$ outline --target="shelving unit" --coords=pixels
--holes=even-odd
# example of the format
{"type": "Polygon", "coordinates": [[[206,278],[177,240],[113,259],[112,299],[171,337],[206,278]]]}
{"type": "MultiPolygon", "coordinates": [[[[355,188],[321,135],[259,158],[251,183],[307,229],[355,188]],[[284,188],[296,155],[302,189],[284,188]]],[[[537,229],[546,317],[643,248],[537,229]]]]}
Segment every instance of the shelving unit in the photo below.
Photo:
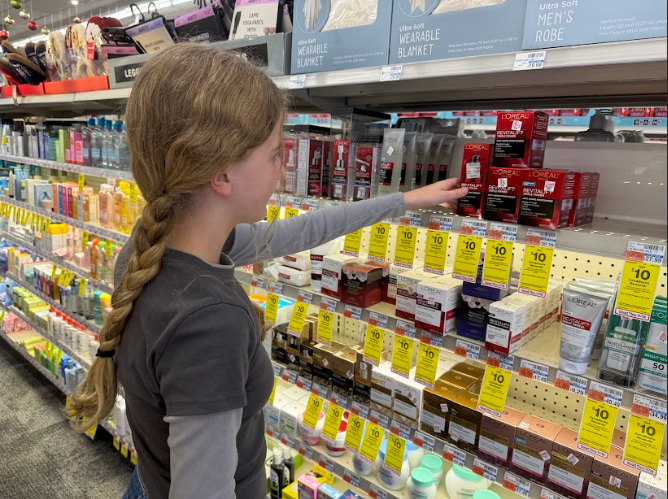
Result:
{"type": "Polygon", "coordinates": [[[71,173],[88,175],[102,178],[123,180],[130,181],[134,181],[131,172],[104,168],[89,167],[60,162],[22,156],[16,156],[4,154],[0,154],[0,160],[21,164],[31,165],[63,171],[71,173]]]}

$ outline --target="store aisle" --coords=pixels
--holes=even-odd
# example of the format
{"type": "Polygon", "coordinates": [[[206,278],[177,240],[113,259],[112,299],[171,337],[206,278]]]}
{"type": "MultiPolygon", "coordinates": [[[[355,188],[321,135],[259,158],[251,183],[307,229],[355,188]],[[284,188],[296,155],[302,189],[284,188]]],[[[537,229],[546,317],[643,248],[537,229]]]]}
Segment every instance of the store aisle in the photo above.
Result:
{"type": "Polygon", "coordinates": [[[132,469],[114,449],[109,441],[92,442],[89,438],[77,434],[70,428],[61,411],[64,404],[64,396],[46,379],[0,339],[0,496],[4,499],[120,499],[129,481],[132,469]]]}

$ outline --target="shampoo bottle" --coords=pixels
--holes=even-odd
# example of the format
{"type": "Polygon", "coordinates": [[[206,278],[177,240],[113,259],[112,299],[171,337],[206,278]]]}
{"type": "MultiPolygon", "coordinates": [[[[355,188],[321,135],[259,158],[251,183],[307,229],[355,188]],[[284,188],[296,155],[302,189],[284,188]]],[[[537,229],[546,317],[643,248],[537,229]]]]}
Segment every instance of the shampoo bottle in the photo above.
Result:
{"type": "Polygon", "coordinates": [[[281,499],[284,486],[284,466],[282,460],[282,454],[280,448],[276,447],[273,450],[273,456],[270,468],[270,494],[272,499],[281,499]]]}
{"type": "Polygon", "coordinates": [[[285,447],[283,449],[284,480],[283,481],[285,487],[291,484],[295,481],[295,464],[294,459],[291,453],[289,448],[285,447]]]}

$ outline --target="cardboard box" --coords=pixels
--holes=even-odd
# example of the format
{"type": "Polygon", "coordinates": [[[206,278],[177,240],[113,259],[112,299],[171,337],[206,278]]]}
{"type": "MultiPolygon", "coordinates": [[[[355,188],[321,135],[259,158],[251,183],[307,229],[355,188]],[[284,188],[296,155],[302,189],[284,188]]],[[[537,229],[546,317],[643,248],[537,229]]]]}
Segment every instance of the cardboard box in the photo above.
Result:
{"type": "Polygon", "coordinates": [[[569,216],[568,227],[578,227],[585,224],[586,222],[589,200],[591,193],[592,174],[588,172],[575,172],[575,180],[573,196],[573,205],[569,216]]]}
{"type": "Polygon", "coordinates": [[[465,362],[460,362],[451,368],[451,371],[463,374],[476,379],[482,379],[485,374],[485,369],[481,367],[465,362]]]}
{"type": "Polygon", "coordinates": [[[387,296],[385,300],[388,303],[394,305],[396,304],[398,285],[398,276],[410,270],[408,269],[391,264],[389,267],[388,284],[387,296]]]}
{"type": "Polygon", "coordinates": [[[435,279],[437,276],[431,274],[427,274],[421,271],[413,270],[399,275],[397,279],[397,287],[396,314],[399,318],[411,321],[415,320],[417,300],[417,293],[418,285],[423,282],[435,279]]]}
{"type": "Polygon", "coordinates": [[[298,196],[320,196],[322,185],[322,172],[324,160],[323,151],[323,141],[314,139],[299,139],[299,152],[297,162],[296,185],[295,194],[298,196]]]}
{"type": "Polygon", "coordinates": [[[450,403],[450,417],[447,437],[446,440],[463,450],[474,453],[478,453],[478,447],[482,421],[482,414],[477,408],[478,400],[478,396],[467,392],[462,392],[450,403]]]}
{"type": "Polygon", "coordinates": [[[344,399],[352,398],[355,379],[355,367],[357,360],[357,353],[352,348],[347,347],[333,355],[332,372],[332,385],[333,393],[337,394],[344,399]]]}
{"type": "Polygon", "coordinates": [[[566,497],[577,499],[585,499],[594,459],[593,455],[577,450],[578,433],[564,427],[557,436],[553,444],[547,483],[551,490],[558,492],[566,497]]]}
{"type": "Polygon", "coordinates": [[[382,273],[381,284],[381,301],[387,302],[389,285],[389,280],[390,264],[382,262],[370,261],[365,262],[365,265],[381,269],[382,273]]]}
{"type": "Polygon", "coordinates": [[[620,451],[616,453],[611,451],[610,455],[606,458],[602,458],[596,457],[592,466],[590,480],[587,495],[587,499],[634,499],[639,480],[639,471],[624,465],[622,461],[624,453],[620,451]]]}
{"type": "Polygon", "coordinates": [[[373,367],[372,371],[371,388],[371,401],[391,410],[393,406],[394,393],[395,389],[395,376],[391,371],[391,362],[384,362],[378,367],[373,367]]]}
{"type": "Polygon", "coordinates": [[[446,373],[439,378],[440,382],[447,384],[456,388],[459,390],[468,390],[479,378],[470,376],[457,371],[451,370],[446,373]]]}
{"type": "Polygon", "coordinates": [[[587,212],[585,223],[588,224],[594,222],[594,216],[600,182],[600,174],[595,172],[590,174],[592,175],[591,182],[590,191],[590,195],[588,203],[587,212]]]}
{"type": "Polygon", "coordinates": [[[519,424],[526,415],[522,412],[506,407],[500,417],[498,417],[483,413],[478,451],[480,456],[487,462],[497,466],[507,467],[511,459],[515,438],[516,431],[519,424]]]}
{"type": "Polygon", "coordinates": [[[522,189],[522,170],[515,168],[507,168],[491,167],[488,172],[485,190],[484,207],[484,218],[488,220],[509,223],[518,223],[519,200],[522,189]]]}
{"type": "Polygon", "coordinates": [[[543,168],[549,121],[549,114],[539,111],[523,111],[521,112],[500,112],[497,119],[496,139],[494,151],[494,166],[509,168],[543,168]]]}
{"type": "Polygon", "coordinates": [[[552,230],[568,227],[573,201],[576,173],[558,170],[537,170],[531,169],[523,172],[522,177],[522,188],[518,218],[520,224],[552,230]]]}
{"type": "Polygon", "coordinates": [[[447,439],[447,432],[449,424],[450,414],[450,407],[453,401],[462,391],[442,382],[437,381],[434,388],[425,388],[423,396],[422,410],[420,416],[420,431],[428,434],[443,440],[447,439]]]}
{"type": "Polygon", "coordinates": [[[425,10],[419,7],[412,9],[410,0],[394,0],[394,10],[392,18],[392,27],[390,64],[396,64],[520,51],[526,6],[526,0],[491,0],[472,2],[467,0],[451,1],[443,1],[431,0],[423,3],[425,10]]]}
{"type": "Polygon", "coordinates": [[[341,291],[341,301],[346,304],[362,308],[368,308],[381,302],[382,294],[383,269],[375,266],[365,264],[360,261],[356,261],[344,264],[342,268],[341,291]]]}
{"type": "Polygon", "coordinates": [[[392,5],[390,1],[370,2],[358,2],[354,1],[338,2],[337,9],[332,9],[330,1],[313,2],[309,0],[296,0],[294,4],[294,16],[292,58],[292,74],[307,73],[387,65],[389,58],[389,49],[392,14],[392,5]],[[311,11],[316,6],[320,6],[319,12],[311,11]]]}
{"type": "Polygon", "coordinates": [[[413,368],[409,379],[397,378],[395,384],[395,389],[393,406],[393,410],[400,415],[412,421],[412,423],[404,421],[408,426],[417,427],[417,423],[422,405],[423,394],[425,387],[414,380],[415,368],[413,368]]]}
{"type": "Polygon", "coordinates": [[[668,499],[667,489],[668,487],[668,480],[666,475],[659,474],[655,477],[645,473],[641,472],[639,477],[639,481],[636,494],[635,499],[668,499]]]}
{"type": "Polygon", "coordinates": [[[457,215],[480,218],[483,212],[486,181],[488,168],[492,166],[492,162],[494,146],[491,144],[467,143],[464,145],[463,158],[461,167],[460,186],[465,187],[469,189],[469,193],[465,196],[459,199],[457,203],[457,215]]]}
{"type": "Polygon", "coordinates": [[[528,0],[522,49],[534,49],[569,46],[663,37],[667,36],[667,12],[665,3],[650,0],[640,0],[630,3],[623,0],[592,0],[558,1],[528,0]]]}
{"type": "Polygon", "coordinates": [[[510,356],[521,348],[523,333],[526,321],[527,307],[525,304],[513,300],[506,299],[491,304],[489,310],[489,317],[486,334],[485,343],[485,348],[489,351],[495,352],[505,356],[510,356]]]}
{"type": "Polygon", "coordinates": [[[458,313],[457,336],[481,342],[485,341],[486,334],[489,318],[489,301],[463,295],[464,303],[458,308],[458,313]],[[469,300],[476,305],[471,307],[469,300]]]}
{"type": "Polygon", "coordinates": [[[423,282],[419,282],[417,286],[416,297],[415,326],[425,331],[442,336],[456,327],[457,321],[457,309],[461,302],[462,282],[449,276],[441,276],[423,282]]]}
{"type": "Polygon", "coordinates": [[[326,295],[340,300],[341,296],[341,288],[342,272],[344,264],[351,263],[357,259],[351,256],[339,254],[325,256],[323,260],[322,279],[322,293],[326,295]]]}
{"type": "Polygon", "coordinates": [[[331,347],[324,344],[318,343],[313,348],[313,381],[323,387],[328,388],[332,386],[332,370],[334,354],[341,350],[345,346],[334,342],[331,347]]]}
{"type": "Polygon", "coordinates": [[[518,426],[516,433],[514,449],[511,461],[511,471],[540,483],[546,483],[549,467],[549,463],[554,440],[562,429],[560,425],[538,418],[532,415],[527,415],[518,426]]]}

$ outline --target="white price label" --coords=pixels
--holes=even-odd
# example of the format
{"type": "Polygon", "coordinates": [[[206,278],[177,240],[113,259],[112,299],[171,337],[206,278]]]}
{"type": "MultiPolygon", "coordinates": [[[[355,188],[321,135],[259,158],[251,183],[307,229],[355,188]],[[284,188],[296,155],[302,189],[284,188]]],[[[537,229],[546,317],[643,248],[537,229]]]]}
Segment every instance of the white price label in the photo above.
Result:
{"type": "Polygon", "coordinates": [[[324,399],[327,398],[328,392],[328,387],[325,386],[318,383],[314,381],[311,388],[311,393],[319,397],[324,399]]]}
{"type": "Polygon", "coordinates": [[[269,284],[269,288],[268,289],[269,293],[278,295],[282,295],[283,291],[283,283],[277,282],[273,282],[269,284]]]}
{"type": "Polygon", "coordinates": [[[321,300],[320,309],[333,313],[336,311],[337,305],[337,301],[332,299],[322,297],[321,300]]]}
{"type": "Polygon", "coordinates": [[[310,392],[312,387],[312,380],[310,380],[301,376],[299,376],[296,384],[297,386],[298,387],[310,392]]]}
{"type": "Polygon", "coordinates": [[[571,375],[559,370],[556,377],[555,383],[555,387],[568,391],[576,395],[585,396],[587,395],[588,380],[582,377],[571,375]]]}
{"type": "Polygon", "coordinates": [[[280,378],[281,376],[282,368],[283,367],[277,364],[272,364],[272,366],[274,374],[275,377],[280,378]]]}
{"type": "Polygon", "coordinates": [[[399,422],[395,420],[393,420],[390,426],[390,432],[396,436],[398,436],[405,440],[410,440],[411,429],[410,427],[399,422]]]}
{"type": "MultiPolygon", "coordinates": [[[[666,424],[667,420],[667,409],[668,405],[665,400],[660,400],[637,394],[634,395],[633,406],[643,407],[649,409],[649,418],[661,424],[666,424]]],[[[647,410],[643,411],[637,411],[635,412],[647,414],[647,410]]]]}
{"type": "Polygon", "coordinates": [[[495,482],[497,478],[498,474],[498,468],[476,457],[473,464],[473,472],[484,477],[493,482],[495,482]]]}
{"type": "Polygon", "coordinates": [[[418,446],[429,452],[433,452],[435,447],[435,442],[436,442],[435,438],[425,434],[421,432],[416,432],[413,439],[413,443],[418,446]]]}
{"type": "Polygon", "coordinates": [[[256,288],[265,289],[266,285],[266,281],[263,277],[257,276],[253,276],[251,280],[251,286],[256,288]]]}
{"type": "Polygon", "coordinates": [[[356,415],[368,421],[369,417],[369,411],[370,411],[369,407],[358,402],[353,401],[351,405],[351,412],[356,415]]]}
{"type": "Polygon", "coordinates": [[[349,470],[345,470],[344,473],[343,477],[343,481],[349,484],[353,487],[358,488],[360,487],[360,481],[361,483],[360,477],[351,471],[349,470]]]}
{"type": "Polygon", "coordinates": [[[480,356],[481,348],[480,346],[470,342],[459,339],[456,342],[455,353],[458,355],[463,356],[469,359],[474,360],[479,360],[480,356]]]}
{"type": "Polygon", "coordinates": [[[499,367],[507,371],[513,372],[514,368],[515,358],[514,356],[507,357],[494,352],[489,352],[487,359],[487,365],[495,367],[499,367]]]}
{"type": "Polygon", "coordinates": [[[344,311],[344,317],[349,318],[355,320],[361,320],[362,310],[361,308],[355,307],[350,305],[346,305],[344,311]]]}
{"type": "Polygon", "coordinates": [[[382,67],[381,71],[380,80],[381,82],[392,81],[396,81],[400,80],[403,72],[403,65],[394,65],[392,66],[386,66],[382,67]]]}
{"type": "Polygon", "coordinates": [[[415,339],[416,337],[416,329],[415,324],[400,320],[398,320],[395,329],[395,334],[403,337],[415,339]]]}
{"type": "Polygon", "coordinates": [[[466,453],[448,444],[444,444],[444,449],[442,455],[445,460],[463,467],[466,466],[466,453]]]}
{"type": "Polygon", "coordinates": [[[389,319],[386,315],[383,315],[375,312],[371,312],[368,320],[368,324],[379,327],[386,330],[389,319]]]}
{"type": "Polygon", "coordinates": [[[391,421],[389,416],[381,414],[376,411],[370,411],[369,420],[372,423],[377,425],[386,430],[389,430],[391,421]]]}
{"type": "Polygon", "coordinates": [[[549,367],[544,365],[540,364],[524,359],[522,359],[520,367],[519,375],[524,377],[538,381],[544,382],[548,382],[549,371],[549,367]]]}
{"type": "Polygon", "coordinates": [[[629,242],[627,252],[627,260],[640,262],[662,266],[665,255],[665,246],[643,243],[633,242],[629,242]]]}
{"type": "MultiPolygon", "coordinates": [[[[603,402],[606,404],[611,405],[617,408],[621,406],[624,394],[624,390],[616,388],[609,385],[603,384],[596,381],[592,381],[589,388],[590,392],[596,392],[604,394],[604,398],[603,402]]],[[[591,397],[596,399],[596,397],[591,397]]]]}
{"type": "Polygon", "coordinates": [[[305,87],[306,81],[306,74],[300,75],[294,75],[289,78],[287,85],[287,89],[301,89],[305,87]]]}
{"type": "Polygon", "coordinates": [[[491,239],[515,243],[517,239],[518,230],[518,226],[514,225],[503,224],[492,221],[488,235],[488,238],[491,239]]]}
{"type": "Polygon", "coordinates": [[[504,476],[503,487],[522,496],[526,497],[530,497],[531,487],[531,482],[512,473],[506,472],[504,476]]]}
{"type": "Polygon", "coordinates": [[[522,71],[543,69],[545,62],[547,51],[537,51],[533,52],[525,52],[517,53],[516,56],[513,67],[513,71],[522,71]]]}
{"type": "Polygon", "coordinates": [[[431,230],[436,230],[450,233],[452,230],[454,219],[453,217],[444,216],[438,215],[433,215],[430,217],[429,228],[431,230]]]}

